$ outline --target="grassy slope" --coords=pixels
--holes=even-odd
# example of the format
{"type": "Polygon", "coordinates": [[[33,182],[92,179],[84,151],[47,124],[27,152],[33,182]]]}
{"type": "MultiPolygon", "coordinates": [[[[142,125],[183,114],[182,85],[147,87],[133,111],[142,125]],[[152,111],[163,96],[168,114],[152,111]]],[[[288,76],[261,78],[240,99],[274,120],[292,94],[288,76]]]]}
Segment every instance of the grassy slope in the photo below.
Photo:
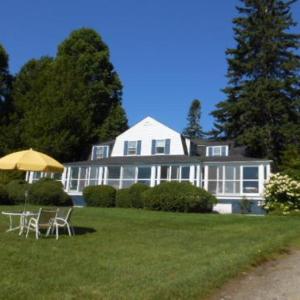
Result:
{"type": "MultiPolygon", "coordinates": [[[[299,218],[277,217],[257,217],[183,214],[143,211],[141,210],[87,208],[75,210],[73,221],[76,227],[81,225],[80,234],[73,238],[64,236],[57,241],[52,238],[35,241],[32,234],[28,240],[13,233],[4,233],[7,226],[7,218],[0,215],[0,282],[2,299],[30,298],[59,299],[199,299],[246,267],[272,252],[284,247],[291,240],[299,235],[300,223],[299,218]]],[[[6,209],[0,206],[0,210],[6,209]]]]}

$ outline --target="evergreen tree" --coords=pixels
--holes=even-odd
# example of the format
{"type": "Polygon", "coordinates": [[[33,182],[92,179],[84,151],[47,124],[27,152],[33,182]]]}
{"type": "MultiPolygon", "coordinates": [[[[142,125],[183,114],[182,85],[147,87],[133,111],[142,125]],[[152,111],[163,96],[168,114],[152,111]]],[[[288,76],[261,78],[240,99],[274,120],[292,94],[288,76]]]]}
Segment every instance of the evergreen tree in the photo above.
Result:
{"type": "Polygon", "coordinates": [[[98,138],[99,136],[99,141],[103,142],[108,140],[113,139],[122,132],[123,132],[128,129],[128,123],[127,119],[126,114],[123,108],[120,104],[117,104],[112,107],[110,112],[108,116],[104,121],[104,122],[99,131],[98,138]]]}
{"type": "Polygon", "coordinates": [[[10,74],[8,68],[8,55],[3,47],[0,43],[0,155],[7,153],[10,149],[10,145],[9,141],[10,139],[7,126],[8,126],[12,110],[11,103],[11,86],[14,78],[10,74]]]}
{"type": "Polygon", "coordinates": [[[196,99],[192,101],[192,102],[189,110],[187,119],[188,123],[187,127],[183,130],[183,134],[185,137],[192,138],[200,138],[200,139],[204,137],[204,133],[201,126],[200,122],[201,116],[201,102],[196,99]]]}
{"type": "MultiPolygon", "coordinates": [[[[109,50],[100,37],[93,29],[81,29],[73,32],[58,48],[56,59],[45,58],[31,61],[25,65],[18,75],[14,88],[14,97],[19,124],[22,129],[20,133],[23,144],[27,147],[32,147],[48,153],[63,161],[71,161],[86,158],[92,143],[98,140],[101,129],[112,110],[116,106],[121,106],[122,86],[118,76],[109,59],[109,50]]],[[[125,112],[122,120],[127,124],[125,112]]]]}
{"type": "Polygon", "coordinates": [[[300,82],[299,74],[300,60],[295,51],[299,46],[299,35],[291,33],[290,29],[295,25],[291,13],[290,5],[296,1],[270,0],[242,0],[242,5],[238,8],[239,16],[233,20],[234,28],[234,36],[237,43],[237,47],[227,50],[228,62],[228,86],[224,89],[227,99],[219,103],[216,110],[212,113],[216,120],[214,134],[220,137],[234,139],[240,144],[246,145],[250,155],[262,157],[266,156],[277,161],[286,145],[300,142],[300,118],[299,114],[300,82]]]}

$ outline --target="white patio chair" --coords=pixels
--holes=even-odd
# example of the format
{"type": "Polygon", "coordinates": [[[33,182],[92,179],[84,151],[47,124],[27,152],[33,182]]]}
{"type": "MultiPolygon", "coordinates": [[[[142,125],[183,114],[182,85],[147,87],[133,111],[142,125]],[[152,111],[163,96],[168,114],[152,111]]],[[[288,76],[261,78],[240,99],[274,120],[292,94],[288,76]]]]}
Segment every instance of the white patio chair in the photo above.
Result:
{"type": "Polygon", "coordinates": [[[57,213],[57,208],[56,210],[52,210],[41,208],[40,208],[38,214],[36,218],[32,217],[30,219],[28,223],[27,228],[26,238],[27,238],[30,230],[35,232],[36,238],[37,239],[38,239],[40,234],[40,229],[47,229],[46,237],[47,236],[48,236],[51,229],[57,213]]]}
{"type": "Polygon", "coordinates": [[[75,235],[75,233],[71,223],[71,217],[73,210],[73,208],[68,208],[70,209],[59,209],[55,219],[52,225],[52,234],[55,229],[56,235],[56,239],[58,239],[59,233],[59,229],[62,228],[67,228],[69,236],[75,235]]]}

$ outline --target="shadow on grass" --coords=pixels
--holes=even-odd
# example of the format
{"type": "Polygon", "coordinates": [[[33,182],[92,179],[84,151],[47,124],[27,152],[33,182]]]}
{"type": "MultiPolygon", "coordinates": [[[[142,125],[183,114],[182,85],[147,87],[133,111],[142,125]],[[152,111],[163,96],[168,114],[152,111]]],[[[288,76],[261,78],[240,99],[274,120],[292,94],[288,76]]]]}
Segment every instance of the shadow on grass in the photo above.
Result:
{"type": "MultiPolygon", "coordinates": [[[[75,233],[75,235],[82,235],[94,233],[97,231],[94,228],[86,227],[73,226],[75,233]]],[[[66,231],[65,233],[67,233],[66,231]]]]}

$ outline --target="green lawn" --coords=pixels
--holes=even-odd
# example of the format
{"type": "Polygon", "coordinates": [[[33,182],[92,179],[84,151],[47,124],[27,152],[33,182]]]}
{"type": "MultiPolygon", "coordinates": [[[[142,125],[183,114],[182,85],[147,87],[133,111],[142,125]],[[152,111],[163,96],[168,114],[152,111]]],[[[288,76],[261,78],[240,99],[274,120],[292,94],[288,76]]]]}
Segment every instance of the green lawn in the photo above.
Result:
{"type": "MultiPolygon", "coordinates": [[[[57,241],[52,238],[46,238],[36,241],[33,235],[27,240],[23,237],[19,237],[16,232],[5,233],[7,226],[7,217],[0,215],[0,273],[1,299],[156,299],[200,299],[242,270],[273,252],[283,248],[296,238],[300,237],[300,219],[296,217],[257,217],[167,213],[125,209],[84,208],[75,210],[72,220],[79,233],[74,237],[63,236],[57,241]]],[[[0,207],[0,211],[12,209],[8,207],[0,207]]]]}

